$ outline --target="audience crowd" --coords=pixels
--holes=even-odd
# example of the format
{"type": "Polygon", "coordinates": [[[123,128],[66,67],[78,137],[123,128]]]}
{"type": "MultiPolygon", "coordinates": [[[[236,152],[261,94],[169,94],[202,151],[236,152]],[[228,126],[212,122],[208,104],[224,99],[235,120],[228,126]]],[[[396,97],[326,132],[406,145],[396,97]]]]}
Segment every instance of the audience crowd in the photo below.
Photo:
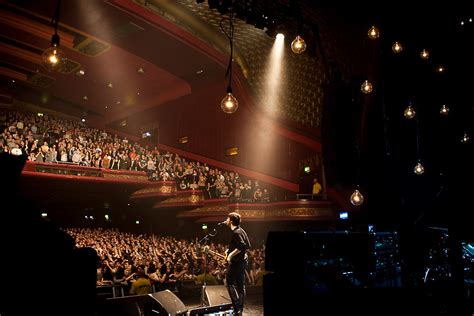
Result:
{"type": "MultiPolygon", "coordinates": [[[[126,294],[143,294],[150,291],[152,285],[156,291],[167,289],[178,290],[184,284],[202,284],[206,276],[206,284],[224,284],[226,263],[218,254],[224,254],[225,246],[217,243],[208,243],[208,248],[197,240],[186,240],[162,236],[126,233],[111,229],[68,228],[64,230],[75,239],[77,248],[90,247],[96,250],[99,259],[97,270],[97,286],[116,285],[126,287],[126,294]],[[205,258],[207,252],[207,266],[205,258]]],[[[264,246],[261,248],[254,248],[249,250],[249,264],[245,273],[245,281],[247,285],[263,285],[264,265],[264,246]]]]}
{"type": "Polygon", "coordinates": [[[189,160],[169,152],[163,153],[155,146],[152,150],[148,145],[144,146],[136,142],[129,141],[126,137],[122,138],[102,130],[89,127],[82,122],[67,120],[51,116],[0,109],[0,152],[9,152],[16,155],[26,154],[29,160],[38,162],[72,164],[106,169],[138,171],[146,172],[150,180],[175,181],[179,190],[197,189],[206,191],[209,198],[228,198],[233,202],[269,202],[271,198],[267,188],[263,188],[258,181],[242,177],[236,172],[223,170],[211,167],[204,163],[189,160]]]}

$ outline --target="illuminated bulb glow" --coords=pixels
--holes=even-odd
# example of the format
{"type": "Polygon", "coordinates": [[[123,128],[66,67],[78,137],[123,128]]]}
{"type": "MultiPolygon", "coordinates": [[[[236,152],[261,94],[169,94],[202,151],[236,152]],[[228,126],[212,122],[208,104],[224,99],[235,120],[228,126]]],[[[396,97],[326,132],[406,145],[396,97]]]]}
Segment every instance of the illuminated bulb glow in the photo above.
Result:
{"type": "Polygon", "coordinates": [[[238,108],[238,102],[231,92],[227,92],[226,96],[225,96],[221,102],[221,107],[222,111],[228,114],[231,114],[236,112],[238,108]]]}
{"type": "Polygon", "coordinates": [[[464,133],[463,138],[461,140],[462,143],[467,143],[469,140],[470,139],[468,134],[466,133],[464,133]]]}
{"type": "Polygon", "coordinates": [[[415,117],[416,113],[416,112],[412,107],[410,104],[405,110],[404,112],[404,116],[408,119],[411,119],[415,117]]]}
{"type": "Polygon", "coordinates": [[[449,109],[446,105],[442,105],[441,109],[440,110],[440,114],[444,115],[448,115],[449,113],[449,109]]]}
{"type": "Polygon", "coordinates": [[[55,50],[54,50],[52,55],[50,55],[49,60],[50,63],[54,65],[55,64],[57,64],[59,60],[58,59],[56,53],[57,55],[57,51],[55,50]]]}
{"type": "Polygon", "coordinates": [[[424,172],[424,168],[423,166],[419,161],[414,168],[414,173],[417,175],[422,175],[424,172]]]}
{"type": "Polygon", "coordinates": [[[372,92],[373,90],[373,85],[367,80],[365,80],[361,86],[361,90],[364,94],[368,94],[372,92]]]}
{"type": "Polygon", "coordinates": [[[292,51],[296,54],[299,54],[305,51],[306,49],[306,44],[304,40],[300,36],[296,36],[296,38],[292,41],[291,46],[292,51]]]}
{"type": "Polygon", "coordinates": [[[369,29],[368,33],[368,37],[371,39],[375,39],[379,38],[380,34],[379,30],[374,26],[373,26],[369,29]]]}
{"type": "Polygon", "coordinates": [[[64,60],[64,56],[63,52],[59,49],[57,45],[54,45],[44,51],[42,55],[42,59],[43,63],[47,69],[51,71],[55,71],[61,67],[62,65],[62,61],[64,60]]]}
{"type": "Polygon", "coordinates": [[[350,202],[355,206],[359,206],[363,203],[364,199],[363,195],[356,189],[352,194],[350,198],[350,202]]]}
{"type": "Polygon", "coordinates": [[[428,50],[424,49],[420,52],[420,58],[426,60],[429,58],[429,54],[428,50]]]}
{"type": "Polygon", "coordinates": [[[402,45],[398,42],[395,42],[392,47],[393,52],[396,53],[400,53],[403,49],[402,45]]]}

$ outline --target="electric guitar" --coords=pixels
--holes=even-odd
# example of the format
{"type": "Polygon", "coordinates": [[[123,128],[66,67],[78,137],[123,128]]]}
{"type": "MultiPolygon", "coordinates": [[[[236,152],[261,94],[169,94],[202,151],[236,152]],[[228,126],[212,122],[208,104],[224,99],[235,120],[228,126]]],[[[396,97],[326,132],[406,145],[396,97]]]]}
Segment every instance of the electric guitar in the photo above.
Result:
{"type": "Polygon", "coordinates": [[[204,253],[208,253],[216,257],[223,263],[227,264],[227,257],[224,255],[209,249],[209,246],[205,246],[202,250],[204,253]]]}

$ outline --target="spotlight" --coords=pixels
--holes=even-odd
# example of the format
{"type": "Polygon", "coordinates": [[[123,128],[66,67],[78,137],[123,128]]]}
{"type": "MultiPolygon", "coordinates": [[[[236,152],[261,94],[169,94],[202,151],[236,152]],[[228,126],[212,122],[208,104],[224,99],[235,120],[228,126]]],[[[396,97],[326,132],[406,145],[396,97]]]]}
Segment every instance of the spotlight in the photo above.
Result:
{"type": "Polygon", "coordinates": [[[277,38],[275,37],[279,35],[277,34],[282,34],[283,36],[288,33],[288,29],[282,24],[280,24],[274,21],[271,21],[268,26],[266,33],[268,35],[272,38],[277,38]]]}

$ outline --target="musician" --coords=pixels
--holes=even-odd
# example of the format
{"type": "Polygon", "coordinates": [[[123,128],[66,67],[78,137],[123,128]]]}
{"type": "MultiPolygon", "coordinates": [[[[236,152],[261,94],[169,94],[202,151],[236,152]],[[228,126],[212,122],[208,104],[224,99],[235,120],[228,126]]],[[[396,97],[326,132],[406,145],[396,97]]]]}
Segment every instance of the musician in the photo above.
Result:
{"type": "Polygon", "coordinates": [[[245,291],[245,272],[248,261],[248,257],[246,252],[250,247],[250,243],[246,232],[240,227],[241,219],[240,214],[233,212],[228,214],[225,224],[232,230],[232,235],[226,255],[226,259],[229,264],[226,275],[226,283],[230,297],[231,297],[235,315],[242,315],[244,305],[245,291]]]}

